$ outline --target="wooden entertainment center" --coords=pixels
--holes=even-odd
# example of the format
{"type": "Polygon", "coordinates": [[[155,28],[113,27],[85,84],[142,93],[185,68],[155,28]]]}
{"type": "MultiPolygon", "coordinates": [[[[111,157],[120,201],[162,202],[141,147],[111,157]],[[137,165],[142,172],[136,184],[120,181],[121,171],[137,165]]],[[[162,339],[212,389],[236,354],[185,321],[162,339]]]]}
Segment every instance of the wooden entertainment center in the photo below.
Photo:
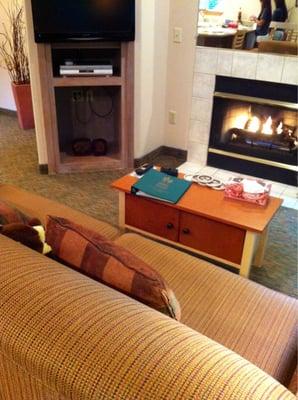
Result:
{"type": "MultiPolygon", "coordinates": [[[[49,173],[62,173],[79,171],[127,168],[133,166],[133,90],[134,58],[134,42],[86,42],[82,42],[46,44],[37,44],[37,49],[41,91],[41,104],[44,120],[44,124],[48,161],[48,167],[49,173]],[[114,102],[114,108],[111,125],[110,132],[104,132],[97,128],[99,138],[102,133],[106,135],[111,144],[107,154],[103,156],[75,156],[61,148],[61,137],[64,121],[71,116],[73,90],[79,89],[96,91],[100,88],[106,88],[113,92],[114,102]],[[107,54],[112,59],[114,70],[113,76],[80,76],[66,77],[60,76],[57,66],[63,52],[65,52],[65,57],[72,54],[88,53],[89,50],[92,55],[97,54],[104,59],[107,54]],[[65,97],[67,93],[69,98],[58,111],[57,100],[60,92],[65,97]]],[[[83,126],[80,131],[84,132],[83,126]]]]}

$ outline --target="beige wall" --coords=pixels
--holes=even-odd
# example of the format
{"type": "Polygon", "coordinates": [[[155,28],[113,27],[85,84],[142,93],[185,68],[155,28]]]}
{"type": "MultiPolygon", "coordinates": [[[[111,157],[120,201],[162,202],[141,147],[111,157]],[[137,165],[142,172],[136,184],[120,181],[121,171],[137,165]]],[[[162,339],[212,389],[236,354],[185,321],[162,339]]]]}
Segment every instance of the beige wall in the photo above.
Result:
{"type": "Polygon", "coordinates": [[[289,18],[289,22],[294,23],[297,25],[297,29],[298,27],[298,7],[295,7],[295,4],[296,0],[286,0],[288,8],[289,10],[290,8],[289,18]]]}
{"type": "Polygon", "coordinates": [[[166,99],[167,65],[169,21],[169,14],[170,0],[144,0],[137,1],[136,18],[135,68],[135,158],[140,157],[164,144],[165,140],[164,125],[164,119],[166,99]]]}
{"type": "MultiPolygon", "coordinates": [[[[3,60],[0,59],[0,108],[2,108],[10,110],[16,110],[15,104],[12,93],[10,79],[7,71],[3,66],[3,60]]],[[[3,9],[0,6],[0,31],[2,31],[2,23],[7,24],[8,20],[3,9]]],[[[10,2],[10,0],[2,0],[1,2],[5,8],[10,2]]]]}
{"type": "Polygon", "coordinates": [[[14,101],[11,88],[10,79],[7,72],[4,68],[0,67],[0,108],[6,109],[9,110],[16,110],[15,102],[14,101]]]}
{"type": "Polygon", "coordinates": [[[187,134],[189,126],[192,93],[193,77],[193,70],[195,58],[196,35],[198,0],[170,0],[169,44],[167,65],[167,94],[165,116],[165,145],[186,150],[187,144],[187,134]],[[174,43],[173,39],[174,31],[174,27],[182,28],[182,43],[174,43]],[[176,125],[169,124],[169,109],[176,112],[177,120],[176,125]]]}

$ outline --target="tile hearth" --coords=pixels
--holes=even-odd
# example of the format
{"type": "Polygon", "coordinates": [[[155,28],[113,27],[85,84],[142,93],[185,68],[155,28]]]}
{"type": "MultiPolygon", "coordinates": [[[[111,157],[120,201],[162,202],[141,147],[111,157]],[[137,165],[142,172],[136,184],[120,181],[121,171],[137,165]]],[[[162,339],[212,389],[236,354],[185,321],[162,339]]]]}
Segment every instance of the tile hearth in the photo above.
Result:
{"type": "MultiPolygon", "coordinates": [[[[242,176],[249,176],[221,169],[217,169],[212,167],[200,165],[200,164],[190,162],[186,162],[179,167],[179,172],[188,174],[197,173],[209,175],[224,182],[225,182],[231,177],[242,176]]],[[[292,186],[283,184],[277,182],[265,180],[268,182],[272,183],[271,195],[279,198],[283,199],[283,207],[289,208],[293,209],[298,210],[298,189],[292,186]]]]}

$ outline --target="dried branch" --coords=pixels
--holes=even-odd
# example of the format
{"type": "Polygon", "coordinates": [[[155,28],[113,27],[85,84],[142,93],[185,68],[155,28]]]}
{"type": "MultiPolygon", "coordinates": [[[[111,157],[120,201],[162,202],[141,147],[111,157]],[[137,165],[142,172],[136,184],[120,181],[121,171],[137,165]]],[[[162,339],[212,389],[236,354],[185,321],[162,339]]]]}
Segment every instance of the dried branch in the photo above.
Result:
{"type": "Polygon", "coordinates": [[[25,42],[25,32],[24,13],[23,6],[18,4],[18,0],[12,0],[6,8],[0,0],[0,7],[4,12],[8,20],[8,24],[2,23],[2,32],[0,32],[0,62],[2,58],[3,66],[7,69],[12,82],[19,84],[30,83],[29,65],[25,42]]]}

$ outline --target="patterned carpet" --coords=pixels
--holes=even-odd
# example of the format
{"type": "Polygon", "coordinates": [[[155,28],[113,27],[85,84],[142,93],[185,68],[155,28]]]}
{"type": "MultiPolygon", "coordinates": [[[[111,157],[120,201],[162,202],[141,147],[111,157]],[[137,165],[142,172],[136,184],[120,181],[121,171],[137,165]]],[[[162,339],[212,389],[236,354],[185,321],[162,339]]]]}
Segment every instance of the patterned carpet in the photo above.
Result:
{"type": "MultiPolygon", "coordinates": [[[[0,112],[0,182],[13,184],[22,188],[61,202],[86,213],[96,218],[101,219],[116,225],[118,216],[117,193],[110,189],[110,183],[122,175],[127,171],[99,172],[89,172],[78,174],[73,174],[50,176],[40,175],[38,171],[38,164],[34,131],[21,131],[18,127],[16,119],[13,115],[8,115],[0,112]]],[[[272,223],[263,268],[253,268],[251,279],[264,285],[292,296],[297,296],[297,214],[293,209],[282,208],[272,223]]],[[[154,161],[168,167],[179,165],[180,161],[172,157],[164,157],[160,159],[154,161]]]]}

